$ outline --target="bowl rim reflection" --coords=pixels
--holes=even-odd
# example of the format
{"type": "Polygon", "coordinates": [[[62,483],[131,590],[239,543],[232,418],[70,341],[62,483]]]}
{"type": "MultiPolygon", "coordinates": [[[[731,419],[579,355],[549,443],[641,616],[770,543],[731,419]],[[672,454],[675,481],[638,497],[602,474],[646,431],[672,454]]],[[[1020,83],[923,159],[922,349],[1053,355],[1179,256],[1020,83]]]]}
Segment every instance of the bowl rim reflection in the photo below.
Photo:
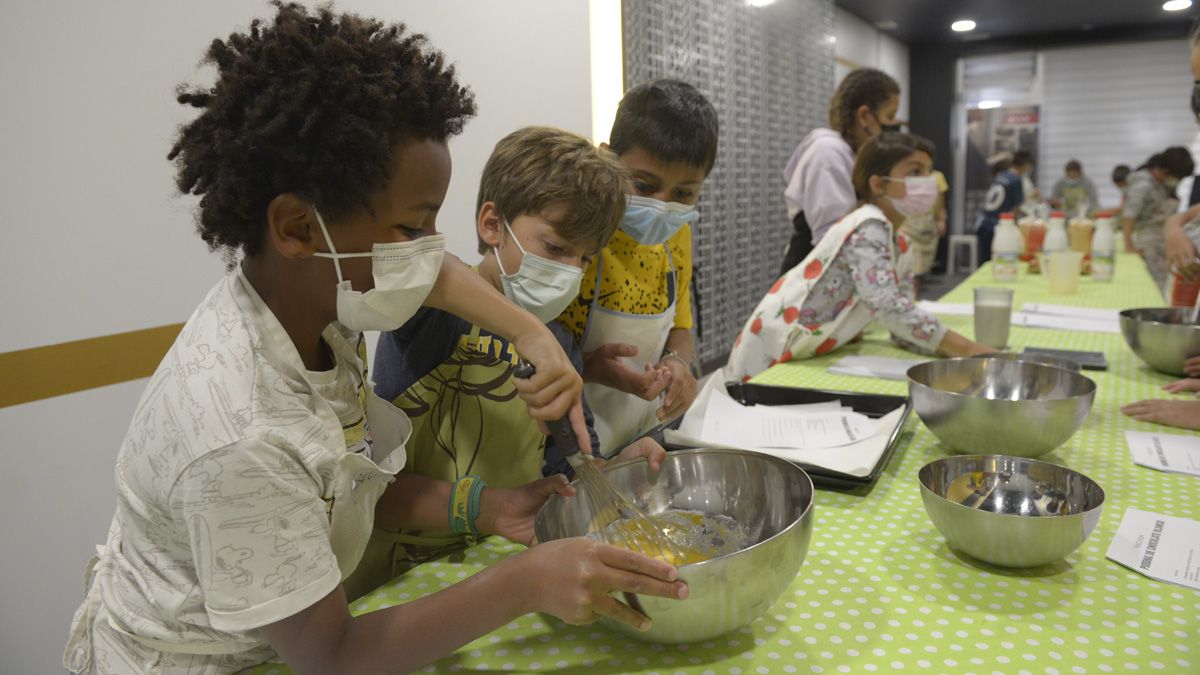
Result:
{"type": "Polygon", "coordinates": [[[993,516],[1020,519],[1053,519],[1079,517],[1103,508],[1107,498],[1107,494],[1102,486],[1088,475],[1067,466],[1037,459],[1010,455],[990,454],[976,454],[972,455],[959,455],[937,458],[923,465],[917,472],[917,479],[922,491],[927,492],[949,505],[969,511],[989,514],[993,516]],[[940,494],[927,485],[925,478],[928,469],[936,464],[954,461],[984,461],[994,458],[1027,462],[1045,465],[1066,471],[1087,481],[1099,491],[1099,499],[1095,506],[1075,513],[1043,515],[1027,515],[999,512],[968,507],[940,494]]]}
{"type": "MultiPolygon", "coordinates": [[[[801,525],[814,508],[816,497],[815,487],[808,473],[799,465],[784,459],[769,454],[734,448],[688,448],[669,451],[663,460],[664,464],[673,457],[702,454],[719,454],[748,455],[784,464],[798,471],[808,486],[808,502],[794,520],[773,535],[744,548],[699,562],[675,566],[677,570],[689,569],[697,569],[705,565],[722,561],[764,545],[787,534],[790,530],[801,525]]],[[[603,473],[632,464],[641,463],[648,465],[648,460],[644,457],[638,457],[633,459],[607,464],[599,470],[603,473]]],[[[566,499],[557,492],[552,495],[550,499],[566,499]]],[[[538,515],[550,504],[548,499],[539,510],[538,515]]],[[[575,487],[580,480],[577,478],[568,484],[575,487]]],[[[537,517],[535,514],[535,535],[537,517]]]]}
{"type": "Polygon", "coordinates": [[[1031,366],[1065,372],[1074,377],[1082,378],[1085,382],[1085,391],[1073,395],[1038,398],[1025,398],[1014,400],[1010,399],[994,398],[942,389],[913,378],[913,370],[924,367],[933,367],[929,364],[954,363],[969,361],[987,361],[986,355],[961,357],[934,359],[913,365],[906,372],[906,377],[910,387],[915,384],[929,389],[940,394],[971,400],[990,401],[1015,404],[1030,403],[1042,403],[1075,400],[1095,395],[1097,388],[1095,381],[1081,372],[1041,362],[1015,359],[991,359],[1006,364],[1019,364],[1012,367],[1031,366]]]}
{"type": "Polygon", "coordinates": [[[1120,319],[1134,322],[1138,324],[1171,327],[1183,329],[1200,329],[1200,324],[1180,323],[1169,323],[1140,317],[1133,314],[1134,312],[1153,311],[1168,311],[1181,314],[1185,312],[1190,312],[1192,308],[1184,307],[1160,306],[1162,307],[1144,307],[1123,309],[1119,313],[1120,319]]]}

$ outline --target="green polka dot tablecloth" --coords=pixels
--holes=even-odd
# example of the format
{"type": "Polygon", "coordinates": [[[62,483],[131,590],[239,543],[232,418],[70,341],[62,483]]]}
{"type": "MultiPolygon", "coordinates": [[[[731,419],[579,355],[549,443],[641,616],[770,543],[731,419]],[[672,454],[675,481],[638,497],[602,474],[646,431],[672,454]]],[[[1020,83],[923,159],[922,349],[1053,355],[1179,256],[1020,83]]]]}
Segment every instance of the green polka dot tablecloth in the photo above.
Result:
{"type": "MultiPolygon", "coordinates": [[[[993,567],[952,551],[926,516],[915,475],[923,464],[949,453],[913,414],[886,473],[866,495],[817,491],[814,531],[807,558],[794,582],[763,616],[736,632],[711,641],[682,645],[648,644],[625,638],[599,625],[574,627],[544,616],[529,615],[475,641],[429,667],[425,671],[558,671],[574,673],[1092,673],[1129,672],[1200,673],[1200,592],[1151,580],[1106,560],[1105,552],[1127,506],[1200,520],[1200,478],[1157,471],[1132,464],[1122,431],[1165,429],[1121,416],[1119,405],[1136,399],[1169,396],[1159,389],[1173,378],[1147,370],[1117,335],[1013,327],[1011,335],[1014,350],[1029,346],[1104,351],[1110,364],[1107,372],[1085,371],[1099,385],[1094,406],[1085,426],[1063,446],[1041,458],[1081,471],[1101,484],[1107,495],[1101,522],[1088,540],[1065,560],[1042,568],[1015,570],[993,567]]],[[[1050,296],[1043,277],[1026,277],[1013,284],[993,284],[986,265],[942,301],[969,302],[975,285],[1010,285],[1016,290],[1015,308],[1028,301],[1105,308],[1156,306],[1163,304],[1138,258],[1123,256],[1112,284],[1083,279],[1077,296],[1050,296]]],[[[384,586],[351,608],[357,614],[403,603],[441,589],[522,548],[494,538],[466,552],[462,562],[431,562],[384,586]]],[[[884,333],[873,332],[861,343],[811,361],[778,365],[754,379],[757,383],[904,394],[905,383],[828,374],[825,368],[842,356],[853,353],[915,358],[891,344],[884,333]]],[[[951,328],[972,335],[970,317],[945,317],[951,328]]],[[[289,672],[284,666],[268,664],[249,671],[261,675],[289,672]]]]}

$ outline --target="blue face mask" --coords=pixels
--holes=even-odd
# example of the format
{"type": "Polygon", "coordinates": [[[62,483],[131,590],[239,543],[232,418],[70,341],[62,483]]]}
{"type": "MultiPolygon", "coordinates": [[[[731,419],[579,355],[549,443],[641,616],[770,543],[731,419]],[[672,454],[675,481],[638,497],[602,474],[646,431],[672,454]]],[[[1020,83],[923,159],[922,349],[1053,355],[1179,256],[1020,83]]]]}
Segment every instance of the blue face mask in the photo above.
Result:
{"type": "Polygon", "coordinates": [[[662,244],[676,234],[683,225],[696,220],[699,214],[695,207],[675,202],[665,202],[648,197],[638,196],[630,196],[621,225],[622,230],[642,245],[652,246],[662,244]]]}

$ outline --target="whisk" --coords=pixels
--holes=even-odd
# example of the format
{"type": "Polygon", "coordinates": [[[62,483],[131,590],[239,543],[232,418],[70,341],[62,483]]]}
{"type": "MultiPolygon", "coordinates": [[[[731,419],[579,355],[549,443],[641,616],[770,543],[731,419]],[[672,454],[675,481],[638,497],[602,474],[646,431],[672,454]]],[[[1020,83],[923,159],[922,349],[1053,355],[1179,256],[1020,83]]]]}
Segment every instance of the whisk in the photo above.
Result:
{"type": "MultiPolygon", "coordinates": [[[[631,550],[675,564],[684,557],[676,542],[651,520],[628,498],[609,481],[580,450],[574,431],[566,419],[546,422],[555,442],[554,451],[568,462],[574,470],[579,483],[579,491],[586,503],[591,532],[606,543],[631,550]]],[[[533,365],[523,361],[514,370],[514,376],[524,379],[531,378],[535,371],[533,365]]]]}

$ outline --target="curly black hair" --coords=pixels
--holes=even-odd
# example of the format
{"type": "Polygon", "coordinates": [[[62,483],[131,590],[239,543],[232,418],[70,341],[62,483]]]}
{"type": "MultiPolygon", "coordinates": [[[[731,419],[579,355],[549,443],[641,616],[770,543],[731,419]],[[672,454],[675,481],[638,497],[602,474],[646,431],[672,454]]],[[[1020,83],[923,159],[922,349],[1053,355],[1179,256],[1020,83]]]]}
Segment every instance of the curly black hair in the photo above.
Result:
{"type": "Polygon", "coordinates": [[[384,188],[388,182],[393,151],[397,143],[408,138],[442,140],[459,133],[476,110],[472,94],[461,84],[441,53],[429,48],[424,35],[408,33],[405,26],[349,14],[336,14],[326,5],[311,14],[304,6],[275,0],[276,15],[269,25],[255,19],[246,33],[232,33],[226,40],[214,39],[203,62],[215,64],[219,76],[213,88],[179,87],[177,101],[202,111],[196,119],[182,126],[167,159],[175,162],[179,192],[201,196],[197,230],[212,250],[223,249],[231,258],[239,248],[250,257],[263,246],[267,207],[274,197],[285,192],[300,194],[333,219],[367,205],[369,195],[384,188]]]}

